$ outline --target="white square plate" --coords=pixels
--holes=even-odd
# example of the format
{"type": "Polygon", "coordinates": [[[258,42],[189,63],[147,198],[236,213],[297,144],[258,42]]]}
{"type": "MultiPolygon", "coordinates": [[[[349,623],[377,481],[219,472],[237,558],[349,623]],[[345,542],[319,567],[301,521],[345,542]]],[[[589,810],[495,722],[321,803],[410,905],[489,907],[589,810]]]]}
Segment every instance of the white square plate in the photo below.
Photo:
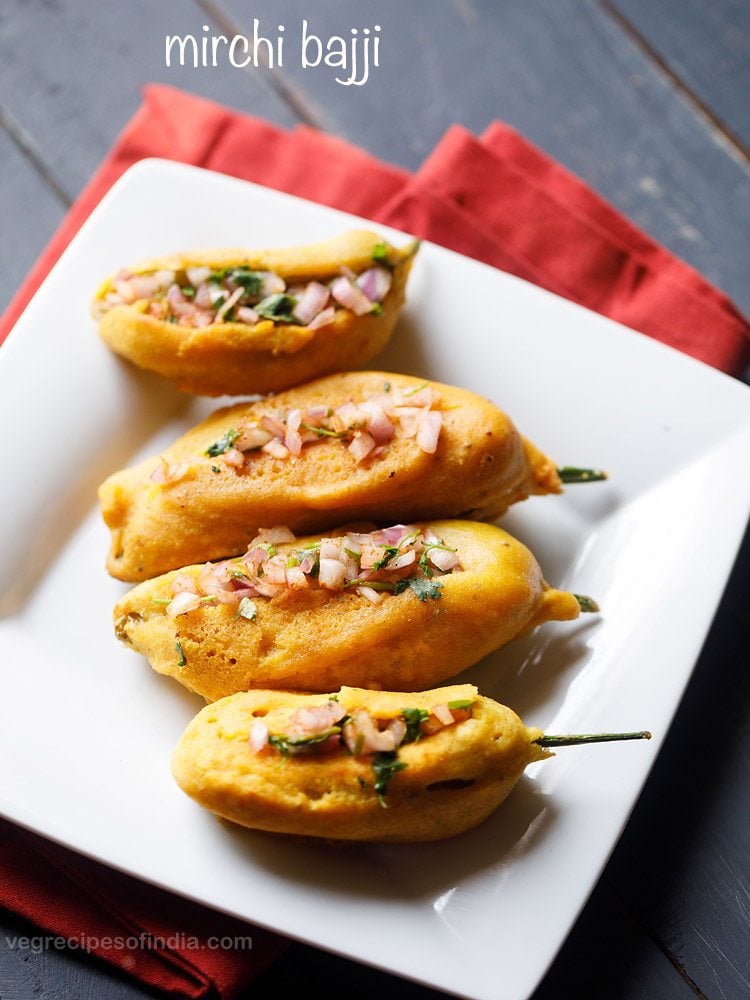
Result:
{"type": "Polygon", "coordinates": [[[521,430],[561,463],[607,467],[613,477],[605,484],[571,487],[563,497],[536,498],[514,509],[503,523],[535,550],[549,581],[597,597],[603,614],[577,623],[548,625],[466,672],[465,677],[549,732],[652,728],[653,742],[561,750],[555,759],[533,767],[501,809],[483,826],[454,840],[432,845],[340,848],[305,846],[221,826],[184,796],[169,776],[170,751],[201,703],[114,641],[110,609],[124,589],[102,569],[109,538],[95,507],[95,487],[109,472],[157,451],[216,405],[177,394],[170,386],[119,361],[98,341],[88,302],[101,277],[141,257],[194,246],[298,244],[326,237],[362,220],[226,177],[170,162],[146,161],[129,171],[95,211],[40,289],[0,353],[0,448],[5,469],[0,506],[0,637],[4,682],[0,714],[0,808],[7,817],[106,863],[230,913],[465,997],[520,1000],[531,993],[556,953],[611,851],[663,739],[714,613],[745,525],[750,497],[750,401],[745,386],[618,325],[496,270],[432,245],[423,245],[413,273],[407,308],[392,344],[375,364],[466,386],[493,399],[513,416],[521,430]]]}

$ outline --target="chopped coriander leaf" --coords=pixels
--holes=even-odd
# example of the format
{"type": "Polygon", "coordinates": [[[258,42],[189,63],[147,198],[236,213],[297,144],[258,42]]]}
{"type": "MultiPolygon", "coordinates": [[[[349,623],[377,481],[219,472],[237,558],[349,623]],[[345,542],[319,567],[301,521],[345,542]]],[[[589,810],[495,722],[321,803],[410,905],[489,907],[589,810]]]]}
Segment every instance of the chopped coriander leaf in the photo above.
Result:
{"type": "Polygon", "coordinates": [[[390,382],[386,381],[384,384],[384,390],[387,394],[388,393],[390,392],[392,387],[390,382]]]}
{"type": "Polygon", "coordinates": [[[342,438],[346,436],[348,432],[346,431],[335,431],[325,427],[317,427],[305,423],[301,423],[300,426],[305,430],[312,432],[321,437],[325,436],[337,438],[342,438]]]}
{"type": "Polygon", "coordinates": [[[374,790],[378,797],[382,806],[386,806],[385,798],[389,783],[396,773],[406,768],[408,764],[397,759],[396,751],[377,752],[373,757],[372,766],[375,776],[374,790]]]}
{"type": "Polygon", "coordinates": [[[425,602],[428,598],[437,599],[441,597],[442,584],[438,581],[418,577],[410,579],[398,581],[395,585],[393,590],[394,594],[399,594],[405,591],[407,588],[412,590],[415,595],[420,601],[425,602]]]}
{"type": "Polygon", "coordinates": [[[296,567],[300,565],[300,561],[299,557],[297,553],[292,552],[288,555],[286,564],[287,568],[292,568],[296,567]]]}
{"type": "Polygon", "coordinates": [[[234,579],[249,583],[250,579],[246,572],[240,569],[229,566],[227,570],[229,576],[234,579]]]}
{"type": "Polygon", "coordinates": [[[175,646],[179,658],[178,661],[178,667],[186,666],[187,662],[183,649],[181,642],[177,639],[175,646]]]}
{"type": "Polygon", "coordinates": [[[366,781],[365,781],[360,777],[358,775],[357,780],[358,782],[360,787],[364,790],[365,790],[369,787],[366,781]]]}
{"type": "Polygon", "coordinates": [[[160,605],[170,605],[172,598],[164,598],[152,597],[151,599],[153,603],[160,605]]]}
{"type": "Polygon", "coordinates": [[[413,395],[421,391],[427,387],[429,383],[425,381],[418,386],[411,389],[403,393],[403,396],[406,397],[413,395]]]}
{"type": "Polygon", "coordinates": [[[277,550],[274,544],[269,542],[260,545],[259,547],[265,549],[268,553],[269,558],[271,558],[277,554],[277,550]]]}
{"type": "Polygon", "coordinates": [[[319,550],[320,546],[320,541],[316,541],[305,544],[307,545],[303,546],[301,551],[308,551],[319,550]]]}
{"type": "Polygon", "coordinates": [[[345,581],[344,586],[345,588],[365,586],[377,592],[399,593],[408,586],[408,581],[400,581],[396,584],[388,581],[382,581],[356,579],[345,581]],[[400,583],[405,585],[400,590],[396,590],[400,583]]]}
{"type": "Polygon", "coordinates": [[[361,560],[361,553],[348,548],[344,547],[343,551],[352,559],[358,562],[361,560]]]}
{"type": "Polygon", "coordinates": [[[215,465],[211,465],[211,468],[212,472],[217,473],[217,474],[221,472],[221,468],[215,465]]]}
{"type": "Polygon", "coordinates": [[[219,439],[208,447],[205,453],[211,457],[216,457],[228,451],[240,436],[240,432],[235,429],[230,429],[219,439]]]}
{"type": "Polygon", "coordinates": [[[177,317],[174,315],[169,315],[166,320],[166,322],[174,324],[175,323],[177,323],[177,317]]]}
{"type": "Polygon", "coordinates": [[[402,710],[402,716],[406,724],[406,734],[403,742],[414,742],[420,739],[421,735],[421,724],[429,719],[429,714],[428,710],[419,708],[406,708],[402,710]]]}
{"type": "Polygon", "coordinates": [[[447,703],[447,707],[451,710],[460,710],[467,709],[472,707],[474,703],[474,699],[466,699],[462,700],[455,700],[447,703]]]}
{"type": "Polygon", "coordinates": [[[394,558],[399,555],[400,551],[397,546],[385,546],[383,556],[371,567],[375,571],[382,569],[394,558]]]}
{"type": "Polygon", "coordinates": [[[264,299],[255,306],[255,311],[262,317],[276,321],[292,323],[298,322],[292,314],[292,312],[296,305],[296,301],[293,297],[279,292],[264,299]]]}
{"type": "Polygon", "coordinates": [[[227,277],[232,269],[228,267],[212,272],[209,276],[207,280],[213,283],[222,283],[227,277]]]}
{"type": "Polygon", "coordinates": [[[240,617],[249,621],[253,621],[257,615],[257,605],[247,597],[243,597],[240,602],[235,617],[238,618],[240,617]]]}
{"type": "Polygon", "coordinates": [[[196,290],[193,286],[188,284],[180,287],[180,291],[185,298],[191,299],[195,298],[196,290]]]}
{"type": "Polygon", "coordinates": [[[312,736],[293,738],[282,735],[269,735],[269,744],[274,747],[285,756],[293,755],[299,753],[303,753],[310,747],[323,743],[332,736],[340,734],[341,730],[341,726],[333,726],[322,733],[312,736]]]}
{"type": "Polygon", "coordinates": [[[378,263],[384,265],[389,266],[388,251],[386,244],[381,242],[375,245],[371,253],[372,259],[378,263]]]}
{"type": "Polygon", "coordinates": [[[221,308],[224,304],[226,300],[227,296],[221,295],[212,301],[212,308],[217,310],[221,308]]]}
{"type": "Polygon", "coordinates": [[[217,601],[216,595],[207,595],[200,598],[200,603],[205,604],[217,601]]]}
{"type": "Polygon", "coordinates": [[[373,304],[370,313],[377,316],[381,316],[384,312],[382,304],[378,302],[373,304]]]}
{"type": "Polygon", "coordinates": [[[228,277],[234,282],[244,288],[246,295],[252,297],[256,297],[260,295],[264,277],[260,272],[254,271],[246,267],[237,267],[229,271],[228,277]]]}
{"type": "Polygon", "coordinates": [[[425,550],[421,553],[418,565],[426,577],[432,577],[434,574],[432,569],[429,564],[427,551],[425,550]]]}

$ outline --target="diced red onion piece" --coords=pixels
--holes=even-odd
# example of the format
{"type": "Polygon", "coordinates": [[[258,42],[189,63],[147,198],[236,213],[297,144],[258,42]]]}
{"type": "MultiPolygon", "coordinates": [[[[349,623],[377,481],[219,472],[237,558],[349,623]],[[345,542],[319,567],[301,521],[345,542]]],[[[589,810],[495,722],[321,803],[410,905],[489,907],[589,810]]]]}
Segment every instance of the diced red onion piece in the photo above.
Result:
{"type": "Polygon", "coordinates": [[[321,538],[319,552],[320,558],[340,560],[341,552],[341,538],[321,538]]]}
{"type": "Polygon", "coordinates": [[[273,436],[270,432],[260,427],[245,427],[235,442],[235,448],[241,451],[250,451],[261,447],[269,441],[273,436]]]}
{"type": "Polygon", "coordinates": [[[196,306],[206,309],[212,309],[214,300],[211,291],[211,286],[207,283],[202,283],[197,287],[195,296],[193,300],[196,306]]]}
{"type": "Polygon", "coordinates": [[[284,587],[280,585],[276,585],[266,581],[259,581],[256,585],[256,589],[258,594],[265,597],[272,598],[282,593],[284,589],[284,587]]]}
{"type": "Polygon", "coordinates": [[[201,598],[197,595],[185,591],[177,594],[165,609],[167,616],[173,619],[180,615],[196,609],[201,606],[201,598]]]}
{"type": "Polygon", "coordinates": [[[442,413],[438,411],[424,411],[419,421],[416,438],[417,445],[424,452],[430,454],[434,454],[437,449],[438,441],[442,425],[442,413]]]}
{"type": "Polygon", "coordinates": [[[269,442],[262,447],[262,450],[276,458],[283,459],[287,458],[289,454],[288,450],[278,438],[272,438],[269,442]]]}
{"type": "Polygon", "coordinates": [[[335,318],[336,312],[335,307],[326,307],[311,320],[307,325],[307,330],[313,330],[318,329],[327,325],[335,318]]]}
{"type": "Polygon", "coordinates": [[[259,294],[262,300],[272,295],[283,293],[286,289],[286,284],[280,276],[271,272],[260,272],[263,276],[259,294]]]}
{"type": "Polygon", "coordinates": [[[411,391],[404,394],[404,404],[408,406],[431,407],[436,401],[432,388],[428,385],[420,389],[416,392],[411,391]]]}
{"type": "Polygon", "coordinates": [[[387,564],[387,568],[393,570],[399,570],[414,564],[416,560],[416,552],[412,549],[395,558],[387,564]]]}
{"type": "Polygon", "coordinates": [[[407,407],[403,406],[394,408],[391,415],[398,420],[403,436],[409,438],[415,436],[418,430],[420,417],[424,411],[420,408],[416,407],[407,407]]]}
{"type": "Polygon", "coordinates": [[[433,707],[431,710],[432,714],[445,726],[451,725],[454,721],[453,715],[447,705],[439,705],[433,707]]]}
{"type": "Polygon", "coordinates": [[[286,557],[281,555],[271,557],[263,563],[264,575],[264,580],[272,584],[282,585],[287,582],[286,571],[286,557]]]}
{"type": "Polygon", "coordinates": [[[392,281],[392,277],[391,273],[388,269],[381,267],[373,267],[360,274],[356,281],[356,284],[370,301],[379,303],[383,301],[390,289],[392,281]]]}
{"type": "Polygon", "coordinates": [[[205,282],[207,282],[212,272],[212,268],[205,266],[198,266],[187,268],[185,272],[189,282],[196,289],[205,282]]]}
{"type": "Polygon", "coordinates": [[[286,582],[289,587],[293,589],[301,589],[309,586],[309,581],[300,565],[295,567],[288,567],[286,570],[286,582]]]}
{"type": "Polygon", "coordinates": [[[340,561],[321,557],[319,565],[319,575],[318,579],[321,586],[331,590],[341,590],[344,586],[346,574],[344,565],[340,561]]]}
{"type": "Polygon", "coordinates": [[[370,453],[375,447],[376,443],[373,437],[365,431],[356,431],[353,439],[349,445],[348,449],[358,463],[361,463],[370,453]]]}
{"type": "Polygon", "coordinates": [[[248,325],[254,325],[258,323],[260,318],[257,312],[248,306],[242,306],[237,309],[235,317],[236,321],[244,323],[248,325]]]}
{"type": "Polygon", "coordinates": [[[362,291],[346,277],[342,276],[334,280],[331,286],[331,295],[341,305],[359,316],[372,312],[372,303],[362,291]]]}
{"type": "Polygon", "coordinates": [[[260,719],[255,719],[251,727],[249,733],[249,742],[252,750],[257,753],[263,749],[269,743],[269,730],[265,723],[260,719]]]}
{"type": "Polygon", "coordinates": [[[342,707],[337,702],[330,700],[323,704],[303,707],[294,712],[286,725],[286,734],[295,738],[316,736],[324,733],[342,719],[346,713],[342,707]]]}
{"type": "Polygon", "coordinates": [[[175,280],[175,272],[172,270],[165,270],[160,270],[154,273],[153,277],[159,289],[164,290],[168,289],[175,280]]]}
{"type": "Polygon", "coordinates": [[[367,430],[378,444],[390,441],[395,432],[395,428],[385,412],[382,406],[375,402],[366,400],[359,404],[359,410],[368,416],[367,430]]]}
{"type": "Polygon", "coordinates": [[[283,439],[286,433],[286,426],[283,421],[270,415],[263,415],[260,419],[260,424],[262,428],[270,432],[276,438],[283,439]]]}
{"type": "Polygon", "coordinates": [[[360,596],[364,597],[373,604],[376,605],[382,602],[384,594],[366,586],[361,586],[357,588],[357,592],[360,596]]]}
{"type": "Polygon", "coordinates": [[[389,545],[395,545],[399,543],[401,539],[410,534],[413,534],[416,529],[412,526],[398,524],[381,530],[384,542],[389,545]]]}
{"type": "Polygon", "coordinates": [[[428,556],[429,560],[435,567],[443,572],[448,572],[458,566],[460,561],[457,553],[440,549],[433,548],[428,550],[428,556]]]}
{"type": "Polygon", "coordinates": [[[235,468],[242,468],[245,463],[245,457],[242,451],[232,447],[225,452],[221,457],[226,464],[235,468]]]}
{"type": "Polygon", "coordinates": [[[327,305],[330,294],[327,287],[318,282],[312,281],[307,284],[302,295],[297,302],[292,312],[293,316],[303,325],[310,323],[327,305]]]}

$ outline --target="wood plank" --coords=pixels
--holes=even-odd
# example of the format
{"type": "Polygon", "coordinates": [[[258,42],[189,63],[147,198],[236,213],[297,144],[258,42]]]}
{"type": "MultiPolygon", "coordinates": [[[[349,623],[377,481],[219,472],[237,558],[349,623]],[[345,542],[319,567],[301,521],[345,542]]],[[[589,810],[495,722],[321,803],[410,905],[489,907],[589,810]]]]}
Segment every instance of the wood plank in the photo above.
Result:
{"type": "Polygon", "coordinates": [[[287,126],[298,119],[276,95],[264,75],[234,69],[197,71],[191,66],[166,69],[164,57],[165,34],[201,33],[207,17],[193,0],[176,7],[151,0],[130,0],[126,3],[92,3],[88,0],[66,0],[41,6],[24,0],[4,0],[0,17],[0,88],[5,106],[33,138],[51,171],[71,197],[78,193],[139,103],[141,83],[148,81],[168,82],[287,126]]]}
{"type": "Polygon", "coordinates": [[[750,783],[750,675],[747,669],[750,628],[747,611],[750,601],[750,530],[710,634],[667,741],[607,871],[607,877],[632,904],[644,922],[664,944],[709,997],[741,998],[750,995],[750,950],[747,937],[750,920],[750,802],[746,793],[750,783]]]}
{"type": "Polygon", "coordinates": [[[0,311],[1,313],[43,248],[49,236],[61,219],[66,209],[64,201],[54,193],[30,165],[29,161],[4,129],[0,128],[0,162],[2,166],[2,182],[0,186],[0,217],[6,237],[0,241],[0,311]]]}
{"type": "Polygon", "coordinates": [[[121,977],[108,967],[76,951],[42,945],[43,933],[33,925],[13,915],[0,911],[0,994],[3,1000],[28,1000],[32,997],[43,997],[47,1000],[141,1000],[155,996],[121,977]]]}
{"type": "Polygon", "coordinates": [[[708,4],[701,0],[660,0],[659,4],[648,0],[604,0],[605,6],[610,6],[622,16],[703,104],[746,146],[750,146],[750,6],[745,0],[716,0],[708,4]]]}
{"type": "MultiPolygon", "coordinates": [[[[494,118],[504,119],[591,184],[640,225],[730,293],[746,309],[750,309],[746,235],[750,214],[750,175],[639,49],[593,0],[508,0],[501,4],[468,0],[380,0],[375,18],[370,0],[349,0],[345,7],[333,0],[321,0],[309,11],[309,29],[325,38],[376,23],[381,24],[381,66],[363,87],[344,87],[334,82],[335,71],[323,67],[302,69],[294,50],[302,19],[297,0],[280,0],[272,5],[256,2],[252,11],[267,26],[285,23],[289,56],[284,68],[288,77],[315,104],[330,127],[387,160],[415,169],[451,123],[458,120],[479,133],[494,118]]],[[[240,30],[247,30],[249,15],[246,0],[221,0],[240,30]]]]}

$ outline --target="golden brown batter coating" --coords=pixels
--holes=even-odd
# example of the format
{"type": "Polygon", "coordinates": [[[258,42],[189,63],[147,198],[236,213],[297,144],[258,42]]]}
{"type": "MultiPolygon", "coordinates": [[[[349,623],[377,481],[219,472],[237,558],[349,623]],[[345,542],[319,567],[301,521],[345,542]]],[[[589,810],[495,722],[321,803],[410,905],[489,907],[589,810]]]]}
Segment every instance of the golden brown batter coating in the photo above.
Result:
{"type": "MultiPolygon", "coordinates": [[[[173,619],[165,610],[172,597],[175,572],[141,584],[125,595],[113,611],[117,637],[148,658],[155,671],[169,675],[210,701],[251,687],[323,692],[348,684],[374,689],[421,690],[454,675],[519,635],[547,621],[576,619],[581,611],[575,595],[548,587],[532,552],[501,529],[487,524],[463,521],[443,521],[428,525],[447,546],[457,551],[462,568],[439,578],[439,597],[422,600],[410,589],[398,594],[385,594],[376,605],[359,593],[346,590],[335,592],[316,586],[295,590],[286,588],[273,598],[253,597],[257,613],[252,621],[237,616],[237,605],[208,602],[173,619]]],[[[277,546],[282,554],[312,541],[302,538],[294,544],[277,546]]],[[[203,568],[195,565],[181,572],[196,579],[203,568]]]]}
{"type": "Polygon", "coordinates": [[[528,495],[560,492],[561,484],[553,463],[520,435],[507,415],[486,400],[468,391],[403,375],[378,372],[357,372],[330,376],[259,402],[221,409],[177,441],[162,456],[165,463],[186,464],[183,478],[157,485],[151,478],[160,463],[158,456],[109,477],[98,491],[104,518],[113,535],[107,567],[113,577],[137,582],[183,565],[242,553],[259,528],[284,523],[297,533],[320,531],[363,518],[381,523],[443,517],[494,518],[528,495]],[[351,399],[357,402],[382,392],[385,384],[408,393],[427,385],[433,388],[442,425],[434,455],[421,450],[415,439],[397,432],[382,455],[358,462],[342,441],[327,436],[303,447],[299,457],[277,458],[263,451],[249,451],[241,471],[227,466],[222,458],[209,457],[205,450],[228,432],[261,415],[317,406],[334,407],[351,399]]]}
{"type": "Polygon", "coordinates": [[[381,802],[374,789],[373,756],[350,754],[342,750],[285,757],[270,745],[256,752],[249,743],[249,733],[256,719],[261,719],[272,733],[284,730],[292,714],[302,707],[324,705],[330,695],[292,695],[284,692],[254,691],[230,696],[205,708],[190,724],[173,754],[173,773],[180,787],[202,806],[231,821],[253,829],[339,840],[413,842],[435,840],[453,836],[480,824],[506,798],[527,765],[550,755],[533,741],[542,735],[540,730],[527,728],[510,709],[478,694],[472,685],[462,685],[411,694],[342,688],[336,699],[349,716],[362,708],[382,722],[401,716],[405,708],[429,710],[458,701],[472,703],[469,717],[398,747],[398,761],[405,766],[393,773],[381,802]]]}
{"type": "MultiPolygon", "coordinates": [[[[211,396],[275,392],[325,374],[360,366],[380,352],[390,338],[405,298],[405,286],[417,246],[414,242],[399,250],[385,244],[388,263],[392,269],[392,286],[376,311],[360,315],[340,307],[331,322],[316,329],[294,323],[280,323],[264,317],[252,325],[225,320],[198,327],[167,321],[151,314],[147,298],[109,308],[100,318],[99,334],[113,351],[144,369],[151,370],[175,382],[180,390],[211,396]]],[[[128,270],[132,275],[206,267],[216,271],[239,266],[259,271],[273,272],[290,284],[312,280],[325,283],[339,276],[343,265],[357,275],[373,265],[373,249],[384,246],[383,238],[372,232],[352,231],[322,243],[294,248],[253,251],[236,249],[196,251],[144,261],[128,270]]],[[[101,285],[93,304],[98,313],[115,280],[110,278],[101,285]]]]}

